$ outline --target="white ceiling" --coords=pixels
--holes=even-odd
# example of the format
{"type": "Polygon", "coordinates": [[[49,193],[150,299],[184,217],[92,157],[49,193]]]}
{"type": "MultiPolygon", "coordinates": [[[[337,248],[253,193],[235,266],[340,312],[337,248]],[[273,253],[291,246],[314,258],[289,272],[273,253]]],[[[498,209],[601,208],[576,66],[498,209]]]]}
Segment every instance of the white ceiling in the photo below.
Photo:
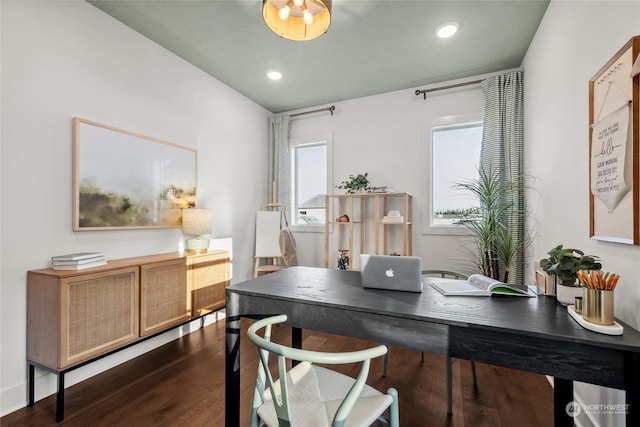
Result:
{"type": "Polygon", "coordinates": [[[326,34],[312,41],[298,42],[283,39],[271,32],[262,21],[261,0],[145,0],[88,0],[90,3],[241,93],[274,113],[321,105],[343,100],[470,77],[519,67],[548,5],[548,0],[470,0],[466,1],[404,0],[334,0],[331,26],[326,34]],[[450,39],[438,39],[434,33],[436,26],[453,20],[461,24],[458,33],[450,39]],[[266,70],[279,69],[285,76],[275,83],[266,77],[266,70]]]}

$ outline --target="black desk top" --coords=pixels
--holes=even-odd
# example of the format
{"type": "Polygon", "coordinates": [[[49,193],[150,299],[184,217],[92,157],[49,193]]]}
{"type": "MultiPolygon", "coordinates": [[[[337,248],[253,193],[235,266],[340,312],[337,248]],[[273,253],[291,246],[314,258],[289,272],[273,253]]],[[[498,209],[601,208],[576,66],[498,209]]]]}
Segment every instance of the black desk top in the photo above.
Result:
{"type": "Polygon", "coordinates": [[[584,329],[571,318],[566,309],[554,297],[540,296],[536,298],[514,297],[497,297],[444,296],[427,284],[421,293],[414,293],[368,289],[362,289],[359,272],[307,267],[292,267],[284,270],[230,286],[227,291],[243,295],[338,308],[348,308],[352,310],[464,328],[470,327],[545,338],[565,342],[570,342],[606,348],[640,353],[640,333],[622,322],[618,321],[624,328],[623,336],[613,336],[601,334],[584,329]]]}

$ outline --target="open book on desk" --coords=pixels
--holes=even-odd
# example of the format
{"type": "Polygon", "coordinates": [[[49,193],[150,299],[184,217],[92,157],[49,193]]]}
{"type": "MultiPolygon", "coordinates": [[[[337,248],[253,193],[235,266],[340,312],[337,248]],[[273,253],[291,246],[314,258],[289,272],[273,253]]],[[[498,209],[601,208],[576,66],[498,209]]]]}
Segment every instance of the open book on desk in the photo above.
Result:
{"type": "Polygon", "coordinates": [[[429,277],[425,278],[428,283],[441,293],[448,296],[485,296],[496,295],[519,296],[533,297],[537,295],[525,285],[506,284],[502,282],[480,274],[475,274],[470,276],[467,280],[441,278],[429,277]]]}

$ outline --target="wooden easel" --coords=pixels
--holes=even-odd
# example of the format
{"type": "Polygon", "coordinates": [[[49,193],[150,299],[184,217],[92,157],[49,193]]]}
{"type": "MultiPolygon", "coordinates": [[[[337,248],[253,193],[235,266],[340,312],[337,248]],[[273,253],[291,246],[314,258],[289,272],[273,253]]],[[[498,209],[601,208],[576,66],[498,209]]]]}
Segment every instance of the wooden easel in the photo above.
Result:
{"type": "Polygon", "coordinates": [[[272,182],[272,202],[265,204],[257,215],[256,224],[256,247],[254,273],[254,278],[258,277],[261,272],[265,274],[281,270],[288,267],[283,262],[278,239],[281,228],[282,215],[286,212],[286,207],[277,201],[276,183],[272,182]],[[278,215],[260,215],[260,212],[267,212],[278,213],[278,215]],[[261,239],[267,239],[268,241],[262,243],[261,239]],[[265,264],[261,264],[261,260],[265,260],[265,264]]]}

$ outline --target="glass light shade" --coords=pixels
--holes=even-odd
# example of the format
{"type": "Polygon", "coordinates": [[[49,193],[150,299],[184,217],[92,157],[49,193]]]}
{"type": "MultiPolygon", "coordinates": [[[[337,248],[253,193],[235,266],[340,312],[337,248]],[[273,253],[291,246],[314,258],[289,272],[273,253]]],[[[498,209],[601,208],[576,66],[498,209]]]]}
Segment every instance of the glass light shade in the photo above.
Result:
{"type": "Polygon", "coordinates": [[[211,214],[209,209],[184,209],[182,212],[182,223],[183,233],[187,235],[196,236],[185,241],[185,247],[190,252],[206,252],[209,246],[209,239],[201,237],[202,234],[207,234],[211,232],[211,214]]]}
{"type": "Polygon", "coordinates": [[[332,0],[308,0],[304,1],[302,6],[298,6],[292,2],[290,4],[288,0],[263,0],[263,18],[266,24],[273,32],[282,37],[290,40],[301,41],[305,41],[314,39],[322,35],[328,30],[331,20],[331,12],[332,0]],[[284,20],[281,18],[280,11],[285,8],[290,8],[288,15],[284,20]],[[305,23],[305,10],[308,14],[305,23]]]}
{"type": "Polygon", "coordinates": [[[449,22],[439,26],[435,31],[436,35],[440,38],[447,38],[452,36],[457,32],[459,28],[459,24],[456,22],[449,22]]]}

